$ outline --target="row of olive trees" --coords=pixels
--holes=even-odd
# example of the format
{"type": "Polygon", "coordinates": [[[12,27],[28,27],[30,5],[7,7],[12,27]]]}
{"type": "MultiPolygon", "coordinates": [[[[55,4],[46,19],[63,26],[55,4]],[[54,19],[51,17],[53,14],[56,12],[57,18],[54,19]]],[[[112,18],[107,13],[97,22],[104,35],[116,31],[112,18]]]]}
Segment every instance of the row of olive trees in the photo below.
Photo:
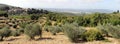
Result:
{"type": "MultiPolygon", "coordinates": [[[[103,24],[101,25],[105,24],[110,23],[114,25],[119,25],[120,23],[120,15],[112,14],[98,13],[91,14],[89,15],[90,14],[86,15],[74,16],[75,15],[72,16],[68,15],[64,15],[61,13],[50,12],[46,10],[40,9],[42,10],[34,9],[29,9],[28,12],[30,12],[30,19],[32,20],[36,20],[40,17],[46,17],[49,24],[50,19],[52,21],[57,21],[55,22],[63,24],[67,22],[67,23],[71,23],[75,22],[78,23],[79,26],[92,26],[90,27],[96,26],[100,24],[103,24]],[[43,14],[37,14],[38,13],[36,12],[41,13],[43,14]],[[41,12],[39,12],[39,11],[40,11],[41,12]],[[31,14],[32,14],[32,15],[31,16],[31,14]]],[[[9,16],[6,14],[1,14],[4,15],[9,16]]]]}
{"type": "Polygon", "coordinates": [[[48,14],[49,12],[49,11],[41,9],[42,10],[31,8],[30,7],[27,11],[27,14],[48,14]]]}
{"type": "Polygon", "coordinates": [[[92,26],[90,27],[96,26],[100,24],[102,25],[110,23],[113,25],[120,25],[120,21],[119,17],[120,19],[120,15],[115,15],[117,14],[113,15],[115,14],[106,14],[102,13],[104,14],[100,13],[94,13],[96,14],[87,15],[76,17],[74,18],[75,22],[76,22],[81,26],[92,26]]]}
{"type": "Polygon", "coordinates": [[[42,29],[40,25],[36,24],[27,24],[27,25],[23,23],[22,25],[21,23],[21,28],[19,29],[14,30],[10,30],[10,27],[9,26],[3,27],[5,28],[0,29],[0,41],[3,41],[3,38],[11,36],[18,36],[22,34],[24,34],[28,36],[30,40],[32,39],[33,41],[35,36],[39,36],[42,37],[42,29]],[[23,26],[24,26],[24,27],[23,28],[23,26]]]}
{"type": "Polygon", "coordinates": [[[60,26],[45,26],[44,29],[45,31],[50,32],[54,35],[57,35],[57,33],[61,32],[65,33],[63,34],[66,35],[69,39],[70,41],[75,42],[84,41],[88,41],[101,40],[105,40],[105,37],[109,37],[118,38],[119,40],[120,36],[120,33],[119,35],[120,31],[120,26],[118,25],[119,26],[114,26],[110,24],[104,25],[100,25],[98,26],[94,29],[87,30],[84,28],[80,26],[76,23],[70,23],[72,24],[66,23],[60,26]]]}
{"type": "Polygon", "coordinates": [[[7,12],[3,11],[0,11],[0,18],[2,16],[7,17],[8,17],[8,16],[7,12]]]}
{"type": "Polygon", "coordinates": [[[18,31],[19,30],[10,30],[10,27],[9,26],[5,26],[7,27],[2,27],[4,28],[0,29],[0,41],[3,41],[3,38],[11,36],[19,36],[20,35],[18,31]]]}
{"type": "Polygon", "coordinates": [[[77,26],[77,23],[71,23],[73,24],[65,23],[64,25],[60,26],[45,26],[44,29],[45,31],[50,32],[54,35],[57,35],[57,33],[61,32],[65,33],[63,34],[66,35],[69,39],[71,42],[75,42],[84,41],[89,41],[100,40],[104,40],[105,39],[102,34],[101,31],[100,31],[96,29],[87,30],[82,27],[81,28],[78,24],[77,26]]]}
{"type": "MultiPolygon", "coordinates": [[[[106,38],[103,38],[107,36],[108,38],[109,36],[112,37],[116,38],[120,38],[119,32],[120,34],[119,30],[120,32],[119,28],[120,30],[120,26],[118,25],[119,26],[108,25],[110,24],[106,25],[102,26],[103,25],[98,26],[97,29],[93,29],[87,30],[82,27],[80,27],[77,23],[73,23],[69,24],[70,23],[66,23],[60,26],[45,26],[44,29],[45,31],[50,32],[54,35],[57,35],[57,33],[62,32],[68,37],[70,41],[75,42],[80,41],[78,40],[82,41],[80,40],[85,41],[90,41],[99,40],[103,40],[106,38]]],[[[29,24],[25,22],[26,23],[23,23],[20,25],[21,29],[13,30],[15,31],[11,30],[10,29],[9,27],[5,27],[1,29],[0,30],[0,40],[3,40],[4,37],[8,37],[12,35],[13,36],[18,36],[22,33],[23,35],[23,33],[29,37],[30,39],[34,40],[35,38],[33,37],[38,36],[40,36],[41,38],[42,34],[42,27],[40,25],[36,24],[31,24],[33,23],[29,24]]]]}
{"type": "Polygon", "coordinates": [[[78,23],[79,26],[89,26],[94,27],[100,24],[102,25],[110,23],[113,25],[120,25],[120,15],[114,14],[110,14],[100,13],[96,13],[88,15],[72,16],[66,15],[65,15],[58,13],[50,13],[42,16],[46,17],[48,20],[48,21],[51,20],[52,21],[56,21],[58,23],[62,23],[63,24],[67,22],[67,23],[71,23],[75,22],[78,23]]]}
{"type": "Polygon", "coordinates": [[[120,36],[120,33],[119,35],[120,31],[120,26],[118,25],[119,26],[114,26],[110,24],[106,24],[108,25],[100,25],[96,27],[102,32],[104,36],[109,37],[118,38],[119,40],[120,36]]]}

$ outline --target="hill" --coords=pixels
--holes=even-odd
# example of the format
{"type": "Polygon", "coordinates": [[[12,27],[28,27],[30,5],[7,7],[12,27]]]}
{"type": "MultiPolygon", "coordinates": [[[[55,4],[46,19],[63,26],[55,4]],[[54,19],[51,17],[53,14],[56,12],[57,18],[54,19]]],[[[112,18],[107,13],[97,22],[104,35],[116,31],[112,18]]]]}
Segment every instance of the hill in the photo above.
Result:
{"type": "Polygon", "coordinates": [[[8,10],[12,8],[14,8],[14,6],[4,4],[0,4],[0,10],[8,10]]]}

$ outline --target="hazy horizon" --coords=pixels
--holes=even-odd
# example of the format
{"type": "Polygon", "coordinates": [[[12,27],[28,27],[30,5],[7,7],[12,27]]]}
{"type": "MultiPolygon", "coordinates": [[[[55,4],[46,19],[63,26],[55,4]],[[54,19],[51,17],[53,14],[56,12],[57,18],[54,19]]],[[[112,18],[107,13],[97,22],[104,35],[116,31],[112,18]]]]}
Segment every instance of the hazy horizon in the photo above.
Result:
{"type": "Polygon", "coordinates": [[[103,9],[116,10],[120,10],[120,5],[119,7],[120,3],[120,0],[9,0],[11,1],[5,0],[0,0],[0,4],[6,4],[14,6],[22,7],[27,8],[52,8],[65,9],[103,9]]]}

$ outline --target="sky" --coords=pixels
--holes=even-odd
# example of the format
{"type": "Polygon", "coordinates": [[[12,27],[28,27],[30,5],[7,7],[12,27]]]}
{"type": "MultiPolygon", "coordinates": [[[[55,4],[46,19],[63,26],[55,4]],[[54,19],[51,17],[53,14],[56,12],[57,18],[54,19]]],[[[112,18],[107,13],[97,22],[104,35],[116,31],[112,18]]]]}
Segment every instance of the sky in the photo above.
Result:
{"type": "Polygon", "coordinates": [[[6,4],[20,7],[29,8],[60,8],[63,9],[61,8],[75,9],[105,9],[116,10],[120,10],[120,0],[0,0],[1,5],[2,4],[6,4]]]}

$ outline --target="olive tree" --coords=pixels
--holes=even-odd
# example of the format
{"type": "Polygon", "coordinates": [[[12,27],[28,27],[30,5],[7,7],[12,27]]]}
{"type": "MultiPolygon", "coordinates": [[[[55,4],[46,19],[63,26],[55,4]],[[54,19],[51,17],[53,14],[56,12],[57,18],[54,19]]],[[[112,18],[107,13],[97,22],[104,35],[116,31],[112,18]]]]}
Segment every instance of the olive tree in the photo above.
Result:
{"type": "Polygon", "coordinates": [[[25,27],[24,31],[26,32],[24,32],[30,39],[34,39],[35,36],[40,36],[41,38],[42,34],[42,29],[40,25],[36,24],[29,24],[25,27]]]}

